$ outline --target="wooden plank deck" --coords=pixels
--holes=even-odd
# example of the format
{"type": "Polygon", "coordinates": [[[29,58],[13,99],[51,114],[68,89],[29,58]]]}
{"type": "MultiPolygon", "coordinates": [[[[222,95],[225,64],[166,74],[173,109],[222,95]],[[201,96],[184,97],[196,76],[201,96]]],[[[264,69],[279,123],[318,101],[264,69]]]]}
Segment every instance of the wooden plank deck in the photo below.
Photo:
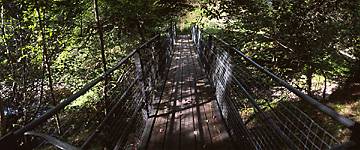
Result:
{"type": "Polygon", "coordinates": [[[177,150],[184,149],[188,150],[197,149],[232,149],[232,144],[222,119],[216,105],[214,93],[203,71],[200,67],[195,49],[191,40],[191,36],[187,35],[180,35],[177,39],[171,65],[169,69],[168,78],[165,84],[163,95],[160,99],[160,105],[156,104],[158,110],[154,117],[154,124],[149,137],[151,139],[143,139],[149,141],[146,147],[150,150],[177,150]]]}

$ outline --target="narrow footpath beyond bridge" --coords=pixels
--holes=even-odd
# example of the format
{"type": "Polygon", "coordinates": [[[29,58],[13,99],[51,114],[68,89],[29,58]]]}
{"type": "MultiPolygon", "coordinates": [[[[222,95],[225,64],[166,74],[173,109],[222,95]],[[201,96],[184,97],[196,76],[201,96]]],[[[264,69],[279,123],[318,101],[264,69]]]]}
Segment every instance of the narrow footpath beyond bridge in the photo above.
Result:
{"type": "Polygon", "coordinates": [[[148,149],[154,150],[169,149],[184,149],[188,150],[197,149],[230,149],[232,145],[216,103],[214,90],[211,86],[203,70],[199,64],[198,54],[196,54],[194,45],[190,35],[179,35],[176,41],[172,60],[167,77],[167,79],[160,103],[157,102],[153,104],[157,108],[157,112],[155,116],[153,128],[149,138],[148,149]]]}

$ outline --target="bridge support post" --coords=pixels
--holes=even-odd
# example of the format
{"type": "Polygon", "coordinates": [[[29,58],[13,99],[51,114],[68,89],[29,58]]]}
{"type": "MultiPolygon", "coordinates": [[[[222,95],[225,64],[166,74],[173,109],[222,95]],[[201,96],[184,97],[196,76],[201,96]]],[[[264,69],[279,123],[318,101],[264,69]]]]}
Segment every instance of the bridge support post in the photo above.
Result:
{"type": "Polygon", "coordinates": [[[139,85],[141,90],[141,97],[144,98],[146,112],[146,116],[149,117],[148,101],[148,97],[146,91],[146,89],[144,81],[145,80],[144,77],[143,66],[139,52],[136,52],[133,57],[134,59],[136,74],[136,79],[137,77],[139,81],[139,85]]]}
{"type": "Polygon", "coordinates": [[[210,34],[208,37],[208,39],[205,49],[204,47],[202,53],[201,51],[201,56],[203,60],[201,61],[204,61],[204,67],[207,74],[211,73],[209,72],[210,70],[210,64],[212,64],[211,59],[212,58],[208,56],[212,53],[210,53],[213,49],[213,38],[210,34]]]}
{"type": "Polygon", "coordinates": [[[161,80],[165,79],[166,74],[165,73],[165,68],[168,63],[169,59],[167,58],[170,56],[169,51],[171,51],[170,44],[171,40],[168,36],[165,40],[160,43],[155,47],[157,48],[159,53],[157,55],[158,61],[157,59],[157,64],[158,68],[157,73],[161,80]]]}
{"type": "Polygon", "coordinates": [[[146,105],[145,105],[148,117],[149,117],[152,112],[152,105],[158,91],[157,90],[157,85],[159,85],[159,81],[161,81],[157,79],[163,79],[165,75],[165,71],[167,59],[166,56],[166,51],[165,47],[162,47],[161,42],[157,41],[156,43],[155,41],[151,47],[151,58],[153,62],[150,69],[151,73],[150,74],[147,78],[149,84],[147,85],[146,90],[146,100],[147,98],[146,105]]]}

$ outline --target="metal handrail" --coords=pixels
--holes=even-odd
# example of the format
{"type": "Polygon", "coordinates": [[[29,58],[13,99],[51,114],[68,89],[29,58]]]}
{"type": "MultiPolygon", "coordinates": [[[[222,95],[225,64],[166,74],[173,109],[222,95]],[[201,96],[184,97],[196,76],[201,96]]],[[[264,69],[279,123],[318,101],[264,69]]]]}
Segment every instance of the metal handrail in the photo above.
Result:
{"type": "Polygon", "coordinates": [[[4,143],[8,141],[9,139],[14,140],[18,139],[21,136],[26,132],[32,130],[49,119],[57,113],[63,109],[72,102],[76,100],[78,98],[83,95],[93,87],[103,80],[109,75],[119,68],[120,67],[128,60],[133,56],[141,49],[145,47],[149,44],[161,36],[158,33],[146,42],[136,48],[124,58],[118,61],[118,62],[115,66],[110,69],[109,69],[104,73],[83,86],[81,89],[67,98],[53,108],[49,110],[44,114],[30,122],[23,127],[15,131],[11,132],[4,136],[0,138],[0,143],[4,143]]]}
{"type": "Polygon", "coordinates": [[[206,42],[209,42],[211,46],[212,44],[212,39],[214,39],[229,48],[234,52],[239,55],[253,66],[272,78],[276,82],[282,86],[283,86],[291,92],[301,98],[307,102],[312,106],[320,111],[326,115],[329,116],[335,120],[340,124],[344,126],[352,131],[351,135],[350,142],[354,142],[359,145],[360,141],[360,137],[358,136],[360,133],[360,126],[359,122],[354,121],[340,114],[328,106],[325,106],[327,105],[321,103],[310,96],[304,93],[292,86],[284,80],[279,77],[270,71],[266,68],[260,65],[240,51],[240,50],[232,46],[226,42],[219,38],[211,34],[201,30],[198,26],[193,26],[192,33],[193,31],[193,39],[195,44],[198,49],[200,54],[203,53],[199,50],[201,49],[201,44],[199,43],[203,42],[201,37],[203,32],[209,36],[209,41],[206,42]]]}
{"type": "Polygon", "coordinates": [[[354,121],[340,114],[334,110],[327,106],[319,102],[313,98],[307,95],[295,88],[285,81],[276,75],[270,72],[269,70],[262,66],[258,64],[250,58],[244,54],[236,48],[233,47],[224,41],[214,36],[213,36],[216,40],[227,46],[242,57],[253,65],[258,69],[264,73],[268,75],[277,82],[304,100],[308,102],[313,106],[323,112],[337,121],[341,124],[349,128],[355,125],[354,121]]]}
{"type": "Polygon", "coordinates": [[[239,50],[221,39],[208,33],[204,31],[202,31],[212,37],[216,40],[228,47],[258,69],[264,73],[268,75],[277,82],[295,94],[311,104],[313,106],[323,112],[337,121],[348,128],[350,128],[354,126],[356,122],[340,114],[334,110],[327,106],[319,102],[313,98],[308,95],[307,95],[295,88],[285,81],[276,75],[270,72],[269,70],[262,66],[257,63],[249,57],[247,56],[239,50]]]}
{"type": "Polygon", "coordinates": [[[24,135],[31,136],[33,136],[41,138],[45,140],[49,143],[60,149],[65,150],[79,150],[79,148],[73,146],[65,142],[61,141],[56,138],[42,133],[38,133],[33,131],[28,131],[30,132],[25,132],[24,135]]]}

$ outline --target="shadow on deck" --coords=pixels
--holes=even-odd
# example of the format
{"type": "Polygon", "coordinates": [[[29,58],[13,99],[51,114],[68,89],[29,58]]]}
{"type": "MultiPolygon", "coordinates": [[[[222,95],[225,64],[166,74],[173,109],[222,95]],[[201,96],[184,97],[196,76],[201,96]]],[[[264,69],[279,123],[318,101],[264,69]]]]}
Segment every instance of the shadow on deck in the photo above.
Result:
{"type": "Polygon", "coordinates": [[[162,96],[159,101],[153,104],[156,112],[151,120],[153,124],[148,137],[146,140],[146,149],[154,150],[167,149],[232,149],[231,139],[230,138],[215,101],[215,93],[199,64],[198,60],[198,56],[195,51],[191,37],[186,35],[179,35],[176,41],[175,48],[164,89],[162,96]]]}

